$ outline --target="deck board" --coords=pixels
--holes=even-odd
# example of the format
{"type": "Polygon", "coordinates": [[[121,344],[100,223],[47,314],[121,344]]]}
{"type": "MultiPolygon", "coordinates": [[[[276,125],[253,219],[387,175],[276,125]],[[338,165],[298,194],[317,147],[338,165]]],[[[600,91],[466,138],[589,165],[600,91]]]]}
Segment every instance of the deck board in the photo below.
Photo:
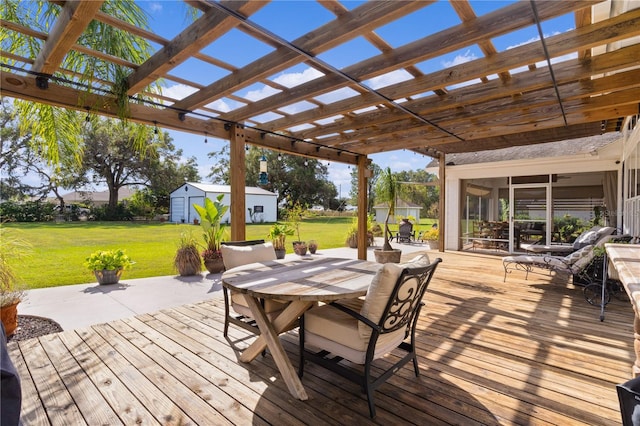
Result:
{"type": "MultiPolygon", "coordinates": [[[[231,325],[228,340],[222,336],[224,307],[220,298],[112,322],[9,344],[9,352],[21,377],[23,392],[22,416],[24,425],[91,424],[257,424],[431,424],[538,425],[561,424],[617,425],[621,421],[615,385],[629,379],[635,355],[633,349],[633,311],[628,301],[614,299],[606,308],[604,323],[599,321],[599,308],[587,304],[580,289],[564,278],[510,273],[504,282],[500,258],[474,253],[440,253],[443,259],[427,292],[417,331],[421,375],[416,379],[410,366],[402,369],[376,392],[377,418],[370,422],[366,399],[357,386],[314,364],[306,367],[302,382],[310,398],[303,402],[292,397],[268,354],[248,364],[237,361],[240,354],[255,338],[231,325]]],[[[283,347],[297,369],[297,331],[282,335],[283,347]]],[[[378,361],[376,369],[389,364],[395,356],[378,361]]]]}

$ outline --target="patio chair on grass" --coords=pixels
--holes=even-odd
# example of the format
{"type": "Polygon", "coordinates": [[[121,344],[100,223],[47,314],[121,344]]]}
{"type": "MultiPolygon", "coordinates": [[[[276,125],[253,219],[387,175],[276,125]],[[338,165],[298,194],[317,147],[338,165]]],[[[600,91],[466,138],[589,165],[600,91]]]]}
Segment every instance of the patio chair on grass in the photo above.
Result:
{"type": "Polygon", "coordinates": [[[537,273],[537,270],[545,271],[550,275],[554,273],[573,275],[575,282],[577,278],[592,261],[595,256],[594,247],[603,248],[605,243],[613,241],[622,237],[618,235],[608,235],[599,239],[595,245],[588,245],[566,256],[536,255],[526,255],[508,256],[503,258],[504,276],[505,282],[507,274],[515,270],[520,270],[525,272],[525,279],[528,279],[528,273],[537,273]]]}
{"type": "Polygon", "coordinates": [[[413,224],[407,219],[402,219],[402,221],[399,225],[399,229],[396,238],[398,242],[411,242],[415,240],[415,232],[413,229],[413,224]]]}
{"type": "MultiPolygon", "coordinates": [[[[276,255],[272,243],[265,243],[264,240],[250,240],[246,241],[221,242],[221,250],[224,264],[226,270],[243,265],[258,262],[276,260],[276,255]]],[[[259,330],[255,321],[251,316],[251,312],[243,296],[239,293],[235,292],[231,292],[227,289],[223,287],[223,291],[225,306],[225,319],[223,335],[227,338],[229,322],[255,334],[259,334],[259,330]],[[231,309],[235,311],[235,315],[231,313],[231,309]]],[[[270,300],[261,300],[267,316],[273,319],[286,307],[286,303],[270,300]]]]}
{"type": "Polygon", "coordinates": [[[422,255],[405,264],[386,263],[377,273],[371,283],[365,298],[342,300],[310,309],[301,317],[299,334],[300,348],[299,377],[303,376],[305,360],[317,363],[362,386],[363,390],[367,395],[370,417],[375,417],[374,391],[392,375],[408,362],[413,361],[415,376],[419,375],[418,361],[416,357],[415,328],[423,304],[422,299],[440,258],[431,263],[426,255],[422,255]],[[377,377],[372,377],[372,362],[395,349],[405,351],[400,360],[377,377]],[[363,367],[342,364],[345,360],[363,367]],[[310,346],[320,350],[316,353],[309,350],[310,346]]]}

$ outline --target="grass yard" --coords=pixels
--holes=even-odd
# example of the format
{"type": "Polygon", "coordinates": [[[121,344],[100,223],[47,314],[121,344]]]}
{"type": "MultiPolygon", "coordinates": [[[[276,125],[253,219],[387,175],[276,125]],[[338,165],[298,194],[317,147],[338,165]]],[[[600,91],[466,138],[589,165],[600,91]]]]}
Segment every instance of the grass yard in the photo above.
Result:
{"type": "MultiPolygon", "coordinates": [[[[33,253],[28,257],[16,261],[16,267],[21,281],[29,288],[37,288],[94,282],[96,277],[84,266],[85,258],[95,250],[122,248],[136,263],[132,268],[124,272],[124,278],[139,278],[177,274],[172,264],[177,243],[183,231],[191,232],[201,241],[201,227],[188,224],[125,222],[68,222],[60,223],[48,222],[46,223],[5,223],[0,226],[12,229],[33,246],[33,253]]],[[[344,246],[346,233],[352,221],[352,216],[330,217],[319,216],[302,220],[300,227],[300,238],[305,241],[316,240],[319,245],[319,250],[344,246]]],[[[246,239],[268,239],[268,234],[271,224],[246,224],[246,239]]],[[[291,242],[298,239],[295,235],[287,238],[287,253],[293,253],[291,242]]],[[[422,219],[422,225],[433,221],[422,219]]]]}

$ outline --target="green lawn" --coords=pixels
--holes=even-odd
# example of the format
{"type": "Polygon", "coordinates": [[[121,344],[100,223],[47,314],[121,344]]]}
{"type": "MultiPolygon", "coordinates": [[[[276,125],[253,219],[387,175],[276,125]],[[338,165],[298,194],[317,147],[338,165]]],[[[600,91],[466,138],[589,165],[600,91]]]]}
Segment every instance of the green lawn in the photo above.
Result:
{"type": "MultiPolygon", "coordinates": [[[[31,256],[16,261],[16,269],[21,280],[30,288],[38,288],[92,282],[96,279],[83,265],[85,258],[95,250],[121,248],[137,263],[132,268],[124,272],[125,278],[138,278],[176,274],[173,265],[173,258],[181,232],[190,231],[201,240],[201,227],[188,224],[117,222],[71,222],[59,223],[49,222],[47,223],[6,223],[1,226],[13,229],[33,246],[33,252],[31,256]]],[[[347,229],[352,221],[352,217],[319,217],[305,219],[300,226],[300,238],[307,241],[316,240],[319,245],[319,250],[344,246],[347,229]]],[[[246,231],[246,239],[267,239],[270,224],[247,224],[246,231]]],[[[297,236],[292,236],[287,239],[287,253],[293,252],[290,242],[296,240],[297,236]]],[[[422,219],[423,224],[432,222],[422,219]]]]}

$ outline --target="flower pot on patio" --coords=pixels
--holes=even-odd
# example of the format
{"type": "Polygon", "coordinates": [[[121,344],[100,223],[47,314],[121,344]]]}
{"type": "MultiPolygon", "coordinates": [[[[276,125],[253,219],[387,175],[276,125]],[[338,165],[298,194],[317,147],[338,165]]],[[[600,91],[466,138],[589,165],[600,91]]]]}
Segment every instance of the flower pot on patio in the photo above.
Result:
{"type": "Polygon", "coordinates": [[[14,334],[18,324],[18,319],[17,308],[19,301],[12,304],[6,306],[0,307],[0,317],[1,321],[4,326],[7,338],[14,334]]]}
{"type": "Polygon", "coordinates": [[[376,262],[381,263],[400,263],[400,261],[402,250],[398,249],[387,250],[379,249],[373,249],[376,262]]]}
{"type": "Polygon", "coordinates": [[[306,255],[307,253],[308,247],[305,241],[295,241],[293,243],[292,242],[295,254],[302,256],[306,255]]]}
{"type": "Polygon", "coordinates": [[[217,258],[205,258],[204,260],[204,264],[209,273],[218,273],[224,271],[224,264],[222,256],[217,258]]]}
{"type": "Polygon", "coordinates": [[[124,269],[120,268],[115,270],[94,270],[94,274],[99,284],[102,285],[114,284],[118,283],[124,269]]]}

